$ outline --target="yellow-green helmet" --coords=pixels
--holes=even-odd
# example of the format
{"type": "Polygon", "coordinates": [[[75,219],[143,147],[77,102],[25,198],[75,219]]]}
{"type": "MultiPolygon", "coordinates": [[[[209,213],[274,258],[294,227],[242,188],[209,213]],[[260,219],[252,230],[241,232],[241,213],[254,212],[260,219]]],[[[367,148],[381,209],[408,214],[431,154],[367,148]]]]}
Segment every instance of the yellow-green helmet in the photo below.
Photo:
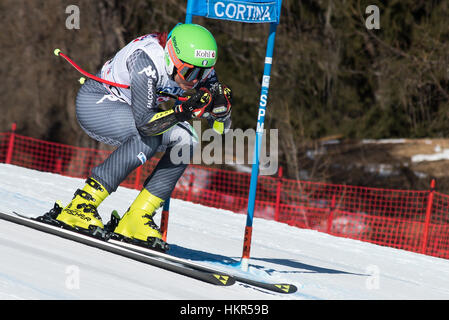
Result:
{"type": "Polygon", "coordinates": [[[175,71],[184,79],[188,81],[195,79],[206,77],[215,65],[217,58],[217,44],[212,34],[205,28],[197,24],[178,24],[169,34],[167,38],[167,43],[165,49],[166,68],[169,75],[174,77],[175,71]]]}

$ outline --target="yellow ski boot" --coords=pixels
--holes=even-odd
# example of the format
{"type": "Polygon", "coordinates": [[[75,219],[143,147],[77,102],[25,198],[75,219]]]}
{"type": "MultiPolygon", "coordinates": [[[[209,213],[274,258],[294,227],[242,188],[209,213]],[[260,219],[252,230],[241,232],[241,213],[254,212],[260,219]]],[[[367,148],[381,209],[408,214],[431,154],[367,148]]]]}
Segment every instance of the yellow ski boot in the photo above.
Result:
{"type": "Polygon", "coordinates": [[[100,216],[96,210],[99,205],[109,194],[103,186],[95,180],[91,178],[88,178],[83,189],[79,189],[76,191],[72,200],[61,212],[55,219],[70,227],[82,232],[86,231],[90,233],[98,229],[105,229],[100,216]]]}
{"type": "Polygon", "coordinates": [[[162,235],[159,228],[153,220],[153,217],[156,211],[162,204],[163,200],[153,195],[144,188],[139,194],[122,218],[120,220],[114,231],[114,238],[141,246],[160,251],[165,251],[168,249],[168,245],[162,239],[162,235]]]}

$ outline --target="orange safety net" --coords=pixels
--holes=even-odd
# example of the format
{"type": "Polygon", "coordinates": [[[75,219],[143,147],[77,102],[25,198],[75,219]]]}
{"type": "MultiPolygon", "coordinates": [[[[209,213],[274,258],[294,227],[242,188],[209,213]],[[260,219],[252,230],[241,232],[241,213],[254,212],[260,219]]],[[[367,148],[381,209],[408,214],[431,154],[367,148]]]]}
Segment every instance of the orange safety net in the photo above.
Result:
{"type": "MultiPolygon", "coordinates": [[[[279,177],[259,176],[254,216],[277,221],[301,228],[313,229],[340,237],[345,237],[444,258],[449,258],[449,196],[436,192],[433,188],[423,191],[383,189],[292,180],[279,177]]],[[[92,168],[99,164],[109,155],[110,151],[83,148],[44,141],[16,134],[12,131],[0,134],[0,162],[7,163],[32,169],[74,177],[87,178],[92,168]]],[[[238,213],[246,213],[250,178],[250,174],[196,165],[190,165],[178,182],[171,197],[217,208],[225,209],[238,213]]],[[[153,158],[130,174],[121,186],[139,189],[156,164],[158,159],[153,158]]]]}

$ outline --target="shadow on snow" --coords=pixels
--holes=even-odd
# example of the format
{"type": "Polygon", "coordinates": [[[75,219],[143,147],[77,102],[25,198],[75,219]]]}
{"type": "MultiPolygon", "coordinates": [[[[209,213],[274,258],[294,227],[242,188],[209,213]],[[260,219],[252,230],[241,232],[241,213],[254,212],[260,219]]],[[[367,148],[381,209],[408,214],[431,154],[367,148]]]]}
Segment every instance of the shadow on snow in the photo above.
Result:
{"type": "MultiPolygon", "coordinates": [[[[275,273],[283,273],[287,274],[296,273],[310,273],[333,274],[342,274],[362,276],[370,276],[367,274],[356,273],[330,268],[326,268],[314,265],[302,263],[297,261],[288,259],[268,258],[251,257],[250,262],[250,266],[270,274],[275,273]],[[284,266],[297,269],[298,270],[281,270],[272,268],[268,268],[254,263],[258,261],[263,261],[280,266],[284,266]]],[[[231,266],[237,266],[240,262],[240,258],[233,258],[226,256],[188,248],[172,244],[170,244],[170,249],[168,253],[177,257],[197,261],[218,263],[231,266]]]]}

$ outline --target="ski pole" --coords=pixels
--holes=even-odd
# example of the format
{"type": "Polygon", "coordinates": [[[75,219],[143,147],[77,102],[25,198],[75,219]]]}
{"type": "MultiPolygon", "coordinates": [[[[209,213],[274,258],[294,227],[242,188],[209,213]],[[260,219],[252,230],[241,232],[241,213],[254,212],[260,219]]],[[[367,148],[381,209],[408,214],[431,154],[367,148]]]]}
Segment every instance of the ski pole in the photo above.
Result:
{"type": "MultiPolygon", "coordinates": [[[[85,71],[80,67],[72,60],[59,49],[55,49],[54,52],[55,56],[60,56],[66,60],[68,62],[78,71],[85,76],[96,81],[107,84],[113,86],[128,89],[130,88],[130,86],[109,81],[106,80],[95,76],[85,71]]],[[[80,83],[83,84],[85,80],[84,78],[80,78],[80,83]]]]}
{"type": "Polygon", "coordinates": [[[164,203],[161,215],[161,220],[160,227],[162,235],[162,240],[166,242],[167,242],[168,223],[169,215],[170,197],[164,203]]]}
{"type": "MultiPolygon", "coordinates": [[[[85,76],[96,81],[118,87],[128,89],[131,87],[129,85],[121,84],[109,81],[95,76],[87,72],[80,67],[71,59],[66,55],[62,53],[60,49],[56,49],[55,48],[54,53],[56,56],[60,56],[66,60],[68,62],[78,71],[85,76]]],[[[187,101],[189,97],[184,97],[172,94],[167,92],[161,91],[158,92],[158,94],[167,96],[168,97],[179,100],[180,101],[187,101]]],[[[83,84],[85,80],[85,78],[81,78],[79,83],[83,84]]]]}

